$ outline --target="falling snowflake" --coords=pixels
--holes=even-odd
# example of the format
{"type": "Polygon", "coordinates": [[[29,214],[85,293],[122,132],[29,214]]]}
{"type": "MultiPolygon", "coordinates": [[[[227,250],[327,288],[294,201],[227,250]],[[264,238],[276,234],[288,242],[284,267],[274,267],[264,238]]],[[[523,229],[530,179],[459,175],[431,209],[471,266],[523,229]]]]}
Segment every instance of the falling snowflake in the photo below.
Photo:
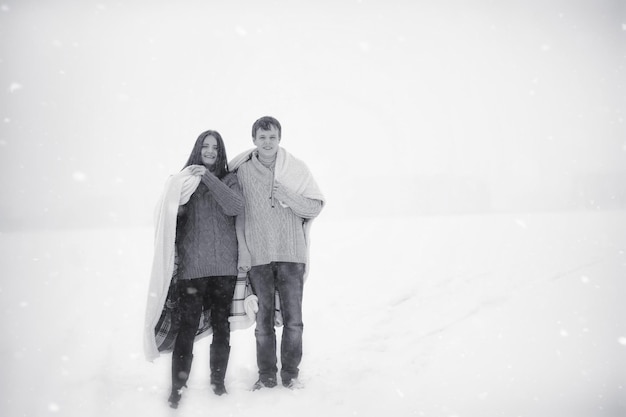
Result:
{"type": "Polygon", "coordinates": [[[87,177],[85,173],[79,171],[75,171],[72,176],[75,181],[78,182],[85,182],[87,179],[87,177]]]}
{"type": "Polygon", "coordinates": [[[13,82],[9,87],[9,89],[8,89],[10,93],[13,93],[23,88],[22,85],[16,82],[13,82]]]}
{"type": "Polygon", "coordinates": [[[247,35],[247,31],[243,27],[238,25],[235,29],[236,32],[239,36],[244,37],[247,35]]]}
{"type": "Polygon", "coordinates": [[[622,345],[626,346],[626,337],[622,337],[618,338],[618,343],[622,345]]]}

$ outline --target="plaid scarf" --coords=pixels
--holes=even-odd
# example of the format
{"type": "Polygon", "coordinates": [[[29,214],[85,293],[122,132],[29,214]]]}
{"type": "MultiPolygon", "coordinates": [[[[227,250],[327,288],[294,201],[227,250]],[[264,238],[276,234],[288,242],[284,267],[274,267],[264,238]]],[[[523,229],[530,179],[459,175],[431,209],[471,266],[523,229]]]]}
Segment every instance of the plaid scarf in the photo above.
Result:
{"type": "MultiPolygon", "coordinates": [[[[173,351],[174,345],[180,326],[180,319],[177,296],[175,289],[175,277],[173,277],[167,296],[167,298],[156,326],[154,330],[156,347],[159,353],[168,353],[173,351]]],[[[255,322],[256,313],[258,310],[258,299],[252,292],[246,273],[240,273],[237,278],[229,319],[231,331],[248,328],[255,322]]],[[[212,329],[210,323],[210,310],[203,310],[196,335],[195,341],[212,334],[212,329]]]]}

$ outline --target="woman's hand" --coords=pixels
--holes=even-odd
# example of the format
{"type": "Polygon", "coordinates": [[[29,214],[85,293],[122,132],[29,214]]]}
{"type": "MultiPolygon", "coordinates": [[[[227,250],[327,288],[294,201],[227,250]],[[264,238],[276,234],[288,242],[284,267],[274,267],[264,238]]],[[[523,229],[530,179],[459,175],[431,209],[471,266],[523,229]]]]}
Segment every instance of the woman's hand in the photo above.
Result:
{"type": "Polygon", "coordinates": [[[202,176],[207,170],[205,166],[201,165],[190,165],[189,168],[192,175],[198,176],[202,176]]]}

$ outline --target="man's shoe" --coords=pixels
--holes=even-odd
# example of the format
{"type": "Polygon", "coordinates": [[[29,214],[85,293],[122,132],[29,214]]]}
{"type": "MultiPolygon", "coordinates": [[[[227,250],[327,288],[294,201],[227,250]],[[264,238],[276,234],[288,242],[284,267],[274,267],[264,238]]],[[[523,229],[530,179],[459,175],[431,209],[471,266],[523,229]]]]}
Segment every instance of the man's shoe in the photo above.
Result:
{"type": "Polygon", "coordinates": [[[300,389],[304,388],[304,385],[296,378],[291,378],[293,379],[283,380],[282,382],[283,386],[289,389],[300,389]]]}
{"type": "Polygon", "coordinates": [[[264,379],[260,379],[253,385],[252,390],[252,391],[256,391],[261,389],[264,388],[272,388],[276,387],[277,383],[275,378],[268,378],[264,379]]]}

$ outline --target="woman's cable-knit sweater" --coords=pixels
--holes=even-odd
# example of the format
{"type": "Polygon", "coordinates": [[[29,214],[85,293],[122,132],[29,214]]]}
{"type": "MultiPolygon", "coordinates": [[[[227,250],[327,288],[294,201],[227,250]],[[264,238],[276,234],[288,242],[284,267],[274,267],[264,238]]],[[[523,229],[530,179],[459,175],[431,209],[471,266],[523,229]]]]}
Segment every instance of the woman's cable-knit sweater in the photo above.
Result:
{"type": "Polygon", "coordinates": [[[229,173],[220,180],[216,176],[207,173],[203,176],[199,185],[186,204],[181,207],[177,221],[176,234],[176,246],[178,254],[178,264],[177,279],[189,279],[214,276],[235,276],[239,273],[237,267],[238,257],[238,247],[235,226],[235,216],[243,212],[243,196],[235,174],[229,173]]]}
{"type": "Polygon", "coordinates": [[[252,266],[264,265],[273,262],[288,262],[307,263],[307,246],[303,224],[306,219],[311,219],[317,216],[322,209],[323,205],[322,201],[305,197],[294,192],[285,193],[280,196],[280,202],[275,200],[279,197],[272,194],[274,172],[262,164],[255,155],[238,167],[237,173],[245,199],[245,235],[247,246],[250,252],[252,266]]]}

